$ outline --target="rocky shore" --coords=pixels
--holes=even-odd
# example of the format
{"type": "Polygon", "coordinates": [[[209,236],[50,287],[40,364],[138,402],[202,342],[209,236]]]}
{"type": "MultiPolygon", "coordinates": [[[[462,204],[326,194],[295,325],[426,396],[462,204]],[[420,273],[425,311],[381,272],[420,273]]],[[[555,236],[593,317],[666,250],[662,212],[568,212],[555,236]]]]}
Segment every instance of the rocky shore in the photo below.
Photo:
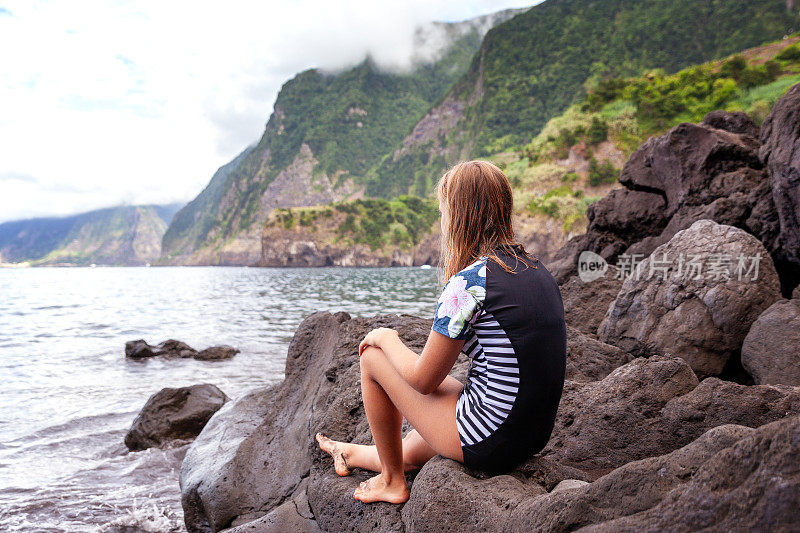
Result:
{"type": "MultiPolygon", "coordinates": [[[[320,431],[338,440],[369,443],[371,438],[360,395],[357,344],[371,328],[393,327],[410,347],[421,351],[432,323],[406,314],[356,319],[344,312],[311,314],[298,328],[288,350],[284,382],[222,404],[187,451],[180,474],[185,523],[189,532],[328,531],[653,531],[737,530],[784,531],[800,529],[800,327],[800,183],[800,84],[778,102],[760,130],[744,113],[713,112],[700,124],[682,124],[644,143],[625,164],[618,188],[591,207],[588,232],[569,241],[548,265],[560,282],[568,324],[567,380],[551,440],[545,449],[510,474],[490,477],[438,456],[410,477],[411,497],[405,505],[365,504],[351,498],[355,487],[371,473],[356,470],[349,478],[335,475],[330,457],[318,449],[313,436],[320,431]],[[578,274],[579,255],[588,249],[623,272],[628,257],[640,258],[639,265],[616,280],[613,267],[600,279],[585,282],[578,274]]],[[[463,381],[469,363],[462,355],[451,373],[463,381]]]]}

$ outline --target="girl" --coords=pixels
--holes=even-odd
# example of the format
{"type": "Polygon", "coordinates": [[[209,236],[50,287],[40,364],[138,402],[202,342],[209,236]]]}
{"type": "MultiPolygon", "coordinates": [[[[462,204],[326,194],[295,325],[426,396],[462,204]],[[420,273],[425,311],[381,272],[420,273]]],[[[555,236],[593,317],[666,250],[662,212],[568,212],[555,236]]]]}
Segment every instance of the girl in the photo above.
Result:
{"type": "Polygon", "coordinates": [[[542,449],[550,437],[564,382],[566,337],[563,305],[558,285],[546,268],[516,241],[512,227],[513,198],[510,184],[501,170],[490,162],[474,160],[455,165],[442,176],[437,186],[442,232],[441,264],[447,281],[439,298],[431,332],[420,356],[405,346],[394,329],[380,328],[369,332],[359,345],[362,397],[375,446],[337,442],[317,433],[320,447],[333,456],[336,473],[346,476],[355,467],[381,472],[358,486],[353,497],[363,502],[406,502],[410,492],[403,472],[419,468],[436,454],[464,463],[467,467],[494,473],[507,472],[542,449]],[[471,360],[466,386],[448,374],[462,350],[471,360]],[[403,416],[414,429],[401,439],[403,416]]]}

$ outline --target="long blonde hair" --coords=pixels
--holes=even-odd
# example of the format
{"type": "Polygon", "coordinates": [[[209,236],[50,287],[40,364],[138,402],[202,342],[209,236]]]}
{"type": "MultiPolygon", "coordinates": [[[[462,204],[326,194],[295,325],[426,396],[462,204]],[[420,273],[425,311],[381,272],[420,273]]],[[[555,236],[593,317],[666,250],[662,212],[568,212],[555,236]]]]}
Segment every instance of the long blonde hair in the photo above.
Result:
{"type": "Polygon", "coordinates": [[[530,255],[515,238],[512,221],[513,207],[513,196],[510,184],[503,171],[489,161],[473,160],[456,164],[441,177],[436,187],[437,197],[442,206],[446,206],[448,217],[446,231],[442,234],[440,252],[440,265],[444,282],[482,256],[488,256],[508,272],[515,272],[495,253],[500,248],[529,267],[535,268],[530,255]]]}

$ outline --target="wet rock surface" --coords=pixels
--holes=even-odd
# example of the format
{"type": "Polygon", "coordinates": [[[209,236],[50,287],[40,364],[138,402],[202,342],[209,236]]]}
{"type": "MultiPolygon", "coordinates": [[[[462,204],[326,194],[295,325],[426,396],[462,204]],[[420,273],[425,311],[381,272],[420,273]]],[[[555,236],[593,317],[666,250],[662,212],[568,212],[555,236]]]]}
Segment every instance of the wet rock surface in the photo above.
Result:
{"type": "Polygon", "coordinates": [[[124,440],[129,450],[138,451],[153,447],[160,447],[175,441],[186,441],[195,438],[201,431],[210,418],[228,401],[228,397],[214,385],[208,383],[179,388],[166,388],[151,396],[134,421],[124,440]]]}
{"type": "Polygon", "coordinates": [[[125,345],[125,354],[127,358],[134,359],[144,359],[152,357],[179,358],[193,358],[199,360],[206,360],[208,361],[229,359],[241,351],[228,345],[214,346],[198,351],[182,341],[171,339],[162,342],[156,345],[150,345],[143,339],[138,340],[128,341],[125,345]]]}
{"type": "Polygon", "coordinates": [[[193,357],[198,360],[219,360],[230,359],[241,351],[228,345],[220,345],[207,348],[200,351],[195,355],[193,357]]]}

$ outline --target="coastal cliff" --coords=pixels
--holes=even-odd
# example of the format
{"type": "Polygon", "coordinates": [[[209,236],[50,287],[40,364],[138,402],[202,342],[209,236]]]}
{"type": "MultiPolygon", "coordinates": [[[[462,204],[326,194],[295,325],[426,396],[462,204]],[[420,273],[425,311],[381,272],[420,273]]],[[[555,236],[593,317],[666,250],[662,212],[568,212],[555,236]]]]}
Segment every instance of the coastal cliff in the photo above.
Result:
{"type": "Polygon", "coordinates": [[[521,232],[526,241],[551,244],[551,250],[536,250],[544,257],[585,226],[586,205],[605,194],[623,160],[647,134],[662,133],[681,119],[725,106],[769,111],[776,77],[796,77],[796,54],[790,63],[764,63],[798,38],[792,33],[800,24],[800,15],[780,1],[770,0],[743,3],[727,0],[710,5],[689,1],[628,2],[547,1],[527,9],[507,10],[460,22],[431,24],[418,30],[412,69],[396,73],[366,58],[360,64],[336,73],[313,69],[299,73],[283,85],[260,140],[217,171],[206,189],[178,213],[165,235],[159,264],[226,265],[305,264],[356,264],[402,264],[414,245],[352,250],[352,256],[335,246],[311,262],[296,257],[295,247],[308,251],[308,243],[325,248],[324,242],[288,231],[278,239],[288,247],[286,257],[273,257],[276,248],[261,250],[263,226],[278,209],[322,206],[366,197],[391,200],[405,194],[429,199],[436,181],[445,169],[463,158],[488,158],[502,165],[514,182],[516,202],[527,215],[563,221],[563,231],[521,232]],[[577,118],[569,111],[593,92],[592,104],[609,96],[638,76],[615,102],[577,118]],[[749,64],[725,57],[783,36],[749,64]],[[691,91],[660,94],[665,89],[688,85],[691,91]],[[431,43],[443,43],[432,56],[431,43]],[[728,64],[705,65],[709,60],[728,64]],[[556,153],[544,153],[552,144],[556,153]]]}
{"type": "Polygon", "coordinates": [[[161,264],[227,264],[254,265],[260,260],[261,226],[275,209],[324,204],[363,196],[366,178],[370,170],[409,130],[467,69],[487,30],[518,13],[518,9],[509,9],[459,22],[423,24],[415,31],[410,69],[384,68],[368,57],[353,67],[334,72],[312,69],[299,73],[282,86],[260,141],[218,171],[208,189],[177,215],[166,236],[161,264]]]}
{"type": "MultiPolygon", "coordinates": [[[[800,141],[800,85],[795,86],[778,102],[760,130],[744,113],[713,112],[698,124],[683,123],[642,145],[625,163],[620,182],[589,214],[589,232],[571,239],[547,265],[559,279],[568,325],[566,384],[553,433],[547,447],[508,475],[490,476],[437,456],[410,477],[411,497],[404,505],[364,504],[351,498],[354,488],[371,473],[357,470],[349,477],[336,476],[330,457],[319,450],[313,436],[320,431],[340,441],[371,442],[359,388],[358,342],[374,327],[393,327],[412,350],[422,350],[432,322],[405,314],[352,319],[347,313],[312,313],[298,328],[287,353],[284,382],[225,404],[212,418],[188,450],[179,475],[188,531],[505,531],[776,530],[800,528],[800,383],[796,374],[777,368],[799,366],[797,336],[800,301],[796,278],[800,245],[796,231],[800,202],[795,187],[800,168],[790,156],[800,141]],[[664,268],[665,258],[700,256],[760,259],[757,275],[707,269],[689,276],[664,268]],[[591,281],[579,277],[576,265],[580,250],[590,250],[619,267],[626,253],[641,253],[640,275],[615,276],[610,266],[607,275],[591,281]]],[[[468,362],[462,355],[451,374],[463,381],[468,362]]]]}

